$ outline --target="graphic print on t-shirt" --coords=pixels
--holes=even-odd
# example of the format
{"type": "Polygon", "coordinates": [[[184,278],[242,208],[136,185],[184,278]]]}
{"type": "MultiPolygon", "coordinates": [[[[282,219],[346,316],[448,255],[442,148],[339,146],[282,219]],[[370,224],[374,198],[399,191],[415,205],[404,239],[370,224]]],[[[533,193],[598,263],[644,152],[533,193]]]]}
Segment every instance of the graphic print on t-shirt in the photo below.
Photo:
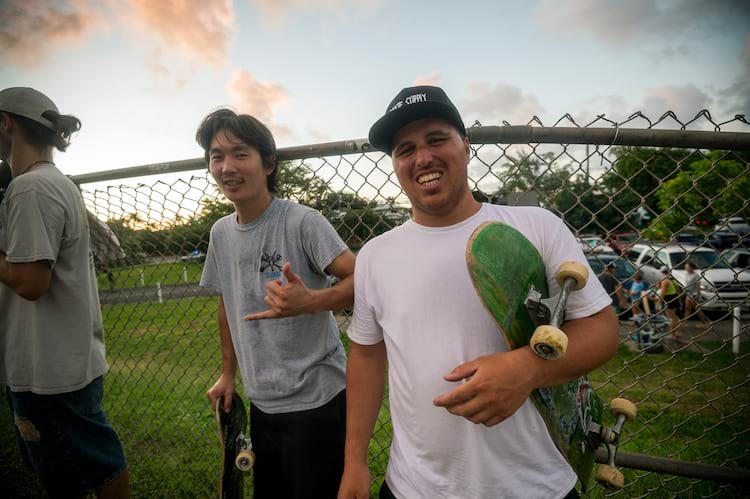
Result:
{"type": "Polygon", "coordinates": [[[259,271],[262,273],[265,280],[276,279],[281,277],[282,261],[282,255],[277,251],[269,254],[265,252],[262,252],[261,257],[261,263],[259,271]]]}

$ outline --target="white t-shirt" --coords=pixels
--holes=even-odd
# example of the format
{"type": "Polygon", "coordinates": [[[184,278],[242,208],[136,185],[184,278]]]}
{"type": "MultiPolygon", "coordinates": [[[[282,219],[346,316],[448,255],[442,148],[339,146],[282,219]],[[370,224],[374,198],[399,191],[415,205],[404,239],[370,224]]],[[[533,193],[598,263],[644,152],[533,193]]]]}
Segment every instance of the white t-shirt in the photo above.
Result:
{"type": "MultiPolygon", "coordinates": [[[[393,437],[386,480],[396,497],[429,497],[508,497],[541,498],[562,497],[575,486],[577,477],[555,446],[531,399],[527,400],[512,417],[491,428],[475,424],[431,404],[435,397],[456,387],[456,383],[445,382],[442,377],[458,365],[484,355],[508,349],[496,325],[479,300],[470,279],[465,259],[466,244],[473,230],[484,221],[502,221],[521,231],[538,249],[545,263],[546,275],[553,277],[562,262],[575,260],[589,266],[572,234],[557,216],[541,208],[509,207],[484,204],[476,215],[456,225],[439,228],[421,226],[412,220],[368,242],[358,254],[355,276],[355,296],[354,315],[348,334],[352,341],[366,346],[385,340],[388,359],[389,398],[393,429],[393,437]]],[[[566,319],[588,317],[610,305],[611,301],[597,279],[589,279],[585,288],[571,294],[566,309],[566,319]]],[[[559,294],[560,287],[552,277],[548,282],[551,295],[559,294]]]]}

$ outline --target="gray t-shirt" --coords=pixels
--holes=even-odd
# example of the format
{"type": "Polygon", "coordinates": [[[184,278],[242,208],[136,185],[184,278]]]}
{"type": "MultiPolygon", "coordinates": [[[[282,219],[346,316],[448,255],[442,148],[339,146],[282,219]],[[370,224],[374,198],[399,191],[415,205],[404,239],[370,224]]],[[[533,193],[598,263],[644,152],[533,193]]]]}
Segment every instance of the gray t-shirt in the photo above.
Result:
{"type": "Polygon", "coordinates": [[[292,412],[320,407],[345,388],[345,355],[334,316],[330,311],[284,318],[247,321],[241,319],[244,315],[269,309],[264,300],[266,282],[282,279],[281,268],[286,261],[309,289],[321,289],[330,285],[325,270],[347,247],[327,220],[315,210],[284,200],[274,198],[264,213],[257,220],[245,225],[239,224],[235,213],[218,220],[212,228],[201,284],[222,294],[235,351],[247,396],[262,411],[270,413],[292,412]]]}
{"type": "Polygon", "coordinates": [[[50,163],[43,163],[13,180],[0,207],[0,248],[10,263],[50,262],[52,272],[49,290],[36,301],[29,301],[19,296],[8,286],[0,283],[0,385],[7,385],[14,391],[30,391],[40,394],[64,393],[80,389],[106,372],[102,319],[90,246],[86,211],[78,187],[50,163]]]}

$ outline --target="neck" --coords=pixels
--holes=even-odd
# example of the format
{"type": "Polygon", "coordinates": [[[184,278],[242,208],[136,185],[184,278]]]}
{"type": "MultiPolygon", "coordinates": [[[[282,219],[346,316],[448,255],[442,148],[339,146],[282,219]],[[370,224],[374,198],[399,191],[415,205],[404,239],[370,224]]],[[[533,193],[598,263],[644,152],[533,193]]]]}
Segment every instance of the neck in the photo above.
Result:
{"type": "Polygon", "coordinates": [[[43,162],[53,163],[53,156],[51,147],[41,151],[27,144],[20,144],[16,143],[12,149],[8,162],[11,168],[12,176],[16,177],[26,172],[30,168],[38,163],[43,162]]]}
{"type": "Polygon", "coordinates": [[[240,204],[238,203],[234,205],[237,213],[238,223],[244,225],[252,222],[261,216],[269,206],[273,198],[270,193],[266,193],[261,198],[247,205],[240,204]]]}
{"type": "Polygon", "coordinates": [[[481,210],[481,203],[475,200],[469,191],[462,198],[458,205],[451,209],[449,213],[428,213],[421,211],[412,210],[412,214],[414,221],[421,225],[429,227],[447,227],[457,224],[466,220],[481,210]]]}

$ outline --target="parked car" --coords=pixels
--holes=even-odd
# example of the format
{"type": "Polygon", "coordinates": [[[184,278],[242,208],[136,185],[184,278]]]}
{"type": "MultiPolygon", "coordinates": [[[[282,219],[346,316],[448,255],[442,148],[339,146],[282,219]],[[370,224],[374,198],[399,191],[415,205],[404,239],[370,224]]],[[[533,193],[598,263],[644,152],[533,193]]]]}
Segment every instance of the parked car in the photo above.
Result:
{"type": "Polygon", "coordinates": [[[737,269],[743,269],[747,270],[750,269],[750,250],[743,248],[734,248],[736,249],[727,250],[721,253],[721,255],[725,262],[731,267],[737,269]]]}
{"type": "Polygon", "coordinates": [[[701,291],[702,309],[710,311],[726,310],[736,305],[746,305],[750,288],[750,271],[732,269],[715,249],[688,245],[671,245],[637,244],[628,250],[627,257],[649,282],[655,283],[662,279],[661,267],[666,267],[680,287],[684,288],[686,281],[685,261],[690,260],[695,266],[696,270],[701,276],[701,291]]]}
{"type": "Polygon", "coordinates": [[[194,249],[190,254],[181,256],[180,260],[183,262],[189,262],[196,261],[201,263],[205,261],[206,255],[204,252],[194,249]]]}
{"type": "Polygon", "coordinates": [[[686,229],[673,235],[671,241],[676,244],[688,244],[696,246],[707,246],[716,248],[716,246],[720,244],[720,240],[709,233],[704,233],[698,230],[686,229]]]}
{"type": "Polygon", "coordinates": [[[627,259],[613,253],[589,253],[586,258],[593,272],[598,276],[604,273],[605,266],[613,264],[615,268],[615,277],[625,288],[629,288],[632,277],[637,271],[634,265],[627,259]]]}
{"type": "Polygon", "coordinates": [[[743,217],[729,217],[720,220],[714,227],[714,232],[729,232],[738,235],[742,235],[750,233],[750,225],[743,217]]]}
{"type": "Polygon", "coordinates": [[[616,253],[621,254],[638,241],[639,235],[634,232],[625,232],[621,233],[612,233],[608,235],[607,242],[609,245],[616,253]]]}
{"type": "Polygon", "coordinates": [[[614,253],[614,250],[599,236],[580,236],[578,240],[582,248],[585,253],[591,252],[604,253],[614,253]]]}

